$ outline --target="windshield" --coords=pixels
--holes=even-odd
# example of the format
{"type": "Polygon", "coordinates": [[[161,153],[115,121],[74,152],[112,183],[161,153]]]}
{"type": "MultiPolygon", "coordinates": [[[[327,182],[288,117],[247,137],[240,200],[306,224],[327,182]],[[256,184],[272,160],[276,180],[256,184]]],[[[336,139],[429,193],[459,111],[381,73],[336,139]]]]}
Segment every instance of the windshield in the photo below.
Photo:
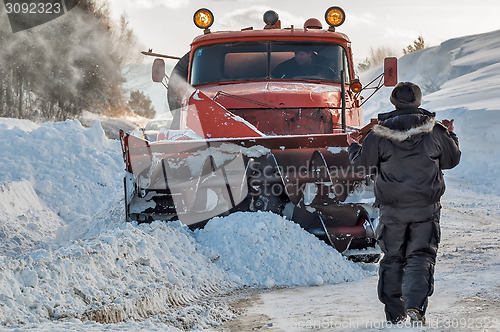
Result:
{"type": "Polygon", "coordinates": [[[195,86],[201,84],[239,80],[292,79],[298,79],[325,80],[335,82],[340,82],[340,69],[347,64],[347,57],[343,48],[339,44],[314,42],[270,42],[260,43],[238,43],[218,44],[197,48],[194,52],[191,77],[191,84],[195,86]]]}

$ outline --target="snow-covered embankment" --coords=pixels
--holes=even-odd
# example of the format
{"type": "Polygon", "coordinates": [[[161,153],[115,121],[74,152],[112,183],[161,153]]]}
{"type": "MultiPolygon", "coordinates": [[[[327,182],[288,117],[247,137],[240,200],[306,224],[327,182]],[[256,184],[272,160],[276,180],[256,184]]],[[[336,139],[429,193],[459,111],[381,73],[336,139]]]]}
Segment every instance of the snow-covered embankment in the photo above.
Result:
{"type": "MultiPolygon", "coordinates": [[[[457,38],[446,41],[440,45],[401,57],[398,62],[399,81],[411,81],[419,85],[423,92],[423,102],[422,107],[436,113],[437,120],[455,118],[455,131],[459,137],[461,150],[463,154],[461,164],[451,173],[470,183],[477,190],[500,194],[500,187],[494,179],[500,177],[500,151],[497,147],[500,141],[500,95],[500,63],[498,59],[500,52],[500,30],[487,33],[457,38]]],[[[384,88],[365,104],[365,122],[380,112],[388,112],[394,109],[388,100],[392,88],[384,88]]],[[[362,74],[362,82],[366,83],[381,72],[381,67],[362,74]]]]}

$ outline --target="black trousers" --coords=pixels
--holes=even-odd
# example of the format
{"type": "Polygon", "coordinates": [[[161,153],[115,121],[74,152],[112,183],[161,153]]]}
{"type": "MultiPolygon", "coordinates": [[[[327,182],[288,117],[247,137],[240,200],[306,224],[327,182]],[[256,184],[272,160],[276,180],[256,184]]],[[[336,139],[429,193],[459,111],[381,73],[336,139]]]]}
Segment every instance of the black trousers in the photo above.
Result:
{"type": "Polygon", "coordinates": [[[439,214],[432,219],[421,222],[399,223],[384,223],[383,217],[377,231],[377,236],[384,256],[380,262],[378,292],[379,299],[385,306],[386,317],[388,321],[396,321],[405,317],[407,309],[417,309],[423,317],[426,310],[429,296],[433,294],[434,284],[434,268],[440,236],[439,214]]]}

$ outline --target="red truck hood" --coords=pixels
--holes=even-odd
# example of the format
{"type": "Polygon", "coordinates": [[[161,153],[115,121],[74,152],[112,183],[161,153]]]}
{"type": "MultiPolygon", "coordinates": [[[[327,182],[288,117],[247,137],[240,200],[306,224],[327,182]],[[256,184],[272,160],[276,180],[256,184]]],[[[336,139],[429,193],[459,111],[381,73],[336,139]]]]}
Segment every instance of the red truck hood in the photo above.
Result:
{"type": "Polygon", "coordinates": [[[216,85],[202,87],[198,87],[201,91],[211,98],[216,96],[215,100],[227,109],[249,109],[277,107],[278,108],[307,108],[311,107],[316,108],[331,108],[340,107],[340,86],[332,84],[327,85],[307,82],[249,82],[245,83],[216,85]],[[235,98],[231,96],[243,97],[241,98],[235,98]]]}

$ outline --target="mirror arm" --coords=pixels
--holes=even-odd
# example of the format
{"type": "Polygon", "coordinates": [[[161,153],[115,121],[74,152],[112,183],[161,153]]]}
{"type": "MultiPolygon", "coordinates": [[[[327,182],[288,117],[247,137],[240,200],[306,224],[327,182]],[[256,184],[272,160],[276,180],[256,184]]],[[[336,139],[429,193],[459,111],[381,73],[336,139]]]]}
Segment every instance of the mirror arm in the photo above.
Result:
{"type": "Polygon", "coordinates": [[[157,53],[153,53],[152,50],[148,50],[150,51],[142,51],[141,53],[144,55],[158,57],[170,59],[178,60],[182,59],[179,57],[166,55],[157,53]]]}
{"type": "Polygon", "coordinates": [[[360,106],[362,106],[378,91],[384,86],[383,83],[383,78],[384,74],[383,73],[378,76],[362,89],[359,93],[364,90],[367,89],[374,89],[374,90],[368,97],[364,99],[360,106]],[[378,82],[376,87],[370,88],[368,88],[370,85],[374,83],[378,78],[379,80],[379,82],[378,82]]]}

